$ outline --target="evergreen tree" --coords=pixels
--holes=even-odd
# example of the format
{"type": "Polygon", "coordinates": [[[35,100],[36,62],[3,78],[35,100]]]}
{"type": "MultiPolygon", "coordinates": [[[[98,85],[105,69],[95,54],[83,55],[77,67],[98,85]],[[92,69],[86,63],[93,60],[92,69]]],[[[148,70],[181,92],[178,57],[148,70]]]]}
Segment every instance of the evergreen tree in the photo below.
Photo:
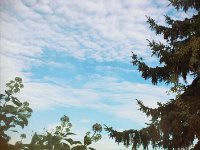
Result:
{"type": "Polygon", "coordinates": [[[149,45],[152,51],[152,55],[156,56],[162,66],[150,67],[140,58],[133,53],[132,60],[133,65],[137,66],[139,71],[141,72],[141,76],[145,79],[150,79],[155,86],[158,82],[173,83],[172,91],[177,93],[176,98],[171,100],[165,104],[158,103],[158,107],[154,109],[146,106],[139,100],[137,100],[141,111],[143,111],[147,116],[151,117],[150,123],[144,128],[140,130],[136,130],[132,129],[119,132],[110,127],[105,128],[108,132],[110,137],[115,139],[116,142],[122,143],[126,146],[132,146],[132,149],[136,149],[140,146],[144,146],[144,149],[148,149],[148,145],[152,145],[155,148],[160,148],[172,150],[175,149],[191,149],[200,150],[200,0],[170,0],[170,4],[178,10],[181,9],[187,13],[190,8],[194,13],[191,18],[186,18],[183,20],[174,20],[168,16],[165,16],[167,26],[158,25],[153,18],[148,17],[148,21],[150,28],[156,32],[156,34],[162,34],[167,44],[164,44],[160,42],[149,41],[149,45]],[[187,76],[193,76],[193,83],[187,86],[180,83],[178,79],[182,78],[187,84],[187,76]]]}

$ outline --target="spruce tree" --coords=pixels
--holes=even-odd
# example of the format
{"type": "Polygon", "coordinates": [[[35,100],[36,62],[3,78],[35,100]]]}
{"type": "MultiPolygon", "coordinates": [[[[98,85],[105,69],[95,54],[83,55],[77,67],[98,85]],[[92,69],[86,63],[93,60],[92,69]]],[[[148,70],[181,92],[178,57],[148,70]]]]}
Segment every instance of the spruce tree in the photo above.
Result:
{"type": "Polygon", "coordinates": [[[122,143],[126,146],[132,146],[132,149],[136,149],[140,146],[147,150],[150,144],[154,149],[159,148],[172,150],[181,149],[189,149],[200,150],[200,0],[170,0],[170,4],[175,7],[177,11],[182,9],[186,13],[190,10],[194,12],[191,18],[186,18],[183,20],[173,20],[170,16],[165,16],[167,26],[158,25],[153,18],[147,17],[150,29],[154,30],[156,34],[161,34],[166,41],[165,45],[164,43],[153,41],[149,41],[149,45],[152,51],[152,54],[158,58],[161,65],[154,67],[149,67],[143,60],[143,59],[134,54],[132,55],[133,65],[138,67],[138,69],[141,73],[142,78],[146,79],[150,79],[155,86],[157,83],[162,82],[172,85],[171,91],[176,92],[177,96],[164,104],[158,103],[158,108],[150,108],[146,106],[139,100],[137,100],[141,111],[151,118],[150,123],[144,128],[137,130],[132,129],[119,132],[110,127],[105,128],[111,138],[114,138],[117,143],[122,143]],[[189,85],[180,83],[180,79],[183,79],[187,84],[187,76],[193,77],[193,82],[189,85]]]}

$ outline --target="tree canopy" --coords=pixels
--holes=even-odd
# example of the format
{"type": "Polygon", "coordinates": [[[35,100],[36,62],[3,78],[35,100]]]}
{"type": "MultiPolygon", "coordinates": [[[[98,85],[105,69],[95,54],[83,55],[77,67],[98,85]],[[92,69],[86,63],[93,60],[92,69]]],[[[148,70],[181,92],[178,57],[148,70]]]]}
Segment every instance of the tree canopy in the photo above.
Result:
{"type": "Polygon", "coordinates": [[[101,138],[102,125],[98,124],[97,123],[92,126],[93,133],[91,136],[89,131],[88,131],[84,137],[84,138],[83,142],[76,140],[75,140],[72,138],[75,134],[71,132],[71,129],[72,125],[68,116],[64,115],[64,116],[60,118],[61,123],[60,124],[50,131],[51,130],[46,130],[45,132],[41,134],[35,133],[32,137],[30,144],[23,144],[22,141],[19,141],[15,144],[20,148],[18,149],[35,150],[95,150],[95,149],[89,146],[91,144],[100,140],[101,138]]]}
{"type": "Polygon", "coordinates": [[[18,126],[19,126],[23,128],[28,125],[28,118],[30,118],[32,111],[33,110],[29,107],[29,103],[27,102],[21,102],[18,98],[13,95],[17,93],[23,88],[22,79],[18,77],[17,77],[13,80],[12,80],[6,84],[6,85],[8,89],[7,90],[6,89],[4,94],[0,94],[0,146],[4,148],[4,149],[8,149],[9,145],[8,144],[8,140],[9,142],[10,138],[7,133],[7,131],[18,132],[14,129],[18,126]]]}
{"type": "Polygon", "coordinates": [[[149,41],[149,46],[152,51],[152,55],[157,57],[161,65],[154,67],[150,67],[140,58],[135,54],[132,55],[133,65],[138,67],[138,69],[141,73],[142,78],[146,79],[150,79],[155,86],[158,82],[172,83],[173,85],[170,91],[176,92],[177,94],[176,98],[170,100],[164,104],[158,103],[158,108],[150,108],[142,103],[142,101],[138,100],[137,101],[141,111],[151,118],[150,123],[144,128],[140,130],[136,130],[132,129],[119,132],[110,127],[105,128],[111,138],[114,138],[117,143],[122,143],[126,146],[132,146],[132,149],[136,149],[140,146],[143,146],[146,150],[150,144],[154,148],[158,147],[171,150],[183,148],[186,149],[188,148],[197,150],[200,149],[200,0],[170,0],[170,4],[178,10],[181,9],[187,13],[191,8],[194,13],[191,18],[186,18],[182,20],[174,20],[170,17],[166,15],[165,18],[167,25],[165,26],[157,24],[155,20],[150,17],[147,17],[147,21],[153,31],[157,34],[161,34],[166,41],[165,45],[164,43],[153,41],[149,41]],[[180,82],[181,77],[187,84],[187,77],[189,76],[193,78],[193,82],[189,85],[180,82]]]}
{"type": "Polygon", "coordinates": [[[20,91],[24,86],[21,78],[17,77],[13,80],[12,80],[6,84],[7,89],[4,94],[0,94],[0,149],[5,150],[96,150],[89,145],[100,140],[101,136],[102,126],[96,122],[92,127],[92,131],[86,133],[84,137],[83,142],[75,140],[71,137],[76,134],[71,132],[72,125],[68,116],[64,115],[60,120],[60,124],[50,131],[51,130],[45,130],[45,132],[41,134],[35,133],[32,137],[30,144],[24,144],[22,141],[26,138],[26,134],[20,134],[21,141],[17,141],[15,145],[9,144],[10,137],[6,131],[18,132],[15,127],[19,126],[23,128],[28,125],[28,119],[30,118],[33,111],[29,106],[29,102],[21,102],[17,97],[13,96],[20,91]]]}

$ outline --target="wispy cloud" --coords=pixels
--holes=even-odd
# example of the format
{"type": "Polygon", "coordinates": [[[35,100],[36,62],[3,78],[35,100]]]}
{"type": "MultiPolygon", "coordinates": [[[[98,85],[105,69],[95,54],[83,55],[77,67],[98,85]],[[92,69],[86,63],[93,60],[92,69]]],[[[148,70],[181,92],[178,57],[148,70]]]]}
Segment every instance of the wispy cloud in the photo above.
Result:
{"type": "MultiPolygon", "coordinates": [[[[22,91],[21,99],[29,101],[33,109],[38,112],[60,107],[68,107],[85,108],[97,111],[103,112],[117,118],[125,119],[135,123],[142,124],[147,121],[144,114],[139,112],[135,99],[143,100],[148,106],[155,107],[157,101],[165,101],[170,98],[164,92],[168,89],[164,87],[157,87],[139,82],[132,82],[122,77],[105,75],[101,72],[109,72],[130,73],[135,75],[133,70],[128,69],[121,66],[107,64],[108,62],[130,64],[130,60],[131,50],[139,55],[145,57],[148,62],[152,61],[148,51],[146,39],[160,39],[153,34],[149,29],[146,23],[146,15],[151,16],[164,25],[164,19],[163,15],[168,11],[166,7],[169,4],[163,1],[146,0],[142,1],[136,0],[87,0],[83,1],[77,0],[70,1],[62,0],[58,1],[52,0],[40,0],[36,1],[24,0],[0,0],[1,27],[0,54],[0,71],[1,92],[4,88],[5,83],[16,76],[22,77],[25,82],[25,87],[22,91]],[[63,70],[67,70],[67,72],[74,72],[71,82],[65,82],[66,80],[56,75],[63,70]],[[85,63],[87,68],[88,59],[92,61],[93,72],[85,69],[86,75],[85,77],[81,71],[81,63],[85,63]],[[44,71],[50,68],[53,70],[51,75],[44,71]],[[64,56],[65,61],[60,61],[60,55],[64,56]],[[49,58],[50,54],[45,52],[51,52],[52,58],[49,58]],[[45,73],[40,76],[35,76],[43,72],[45,73]],[[81,74],[75,74],[78,69],[81,74]],[[79,61],[80,65],[76,65],[77,61],[79,61]],[[32,69],[37,67],[37,71],[32,69]],[[79,86],[73,84],[77,82],[79,86]],[[68,60],[70,57],[73,61],[68,60]]],[[[98,146],[103,145],[109,150],[117,148],[112,144],[106,144],[108,139],[94,145],[98,146]]],[[[86,124],[90,122],[91,118],[82,118],[81,123],[86,124]]]]}
{"type": "MultiPolygon", "coordinates": [[[[155,7],[155,1],[131,1],[127,0],[123,1],[108,1],[104,0],[98,1],[88,0],[81,2],[77,0],[71,1],[55,1],[51,0],[45,1],[38,1],[18,0],[14,1],[10,0],[1,0],[1,51],[1,67],[5,72],[1,71],[1,75],[7,73],[7,79],[11,79],[11,74],[25,76],[21,75],[24,70],[29,71],[27,68],[39,63],[46,65],[38,59],[44,52],[46,50],[52,50],[58,52],[62,52],[77,59],[85,60],[89,58],[98,61],[121,61],[130,62],[131,51],[134,51],[141,56],[151,59],[148,55],[147,49],[146,47],[147,43],[146,39],[155,37],[153,33],[149,31],[145,15],[149,15],[155,17],[159,22],[163,19],[162,15],[167,11],[161,7],[155,7]],[[11,69],[12,66],[16,69],[11,69]],[[8,66],[4,67],[6,63],[8,66]]],[[[62,65],[54,62],[47,62],[53,66],[57,65],[61,66],[62,65]]],[[[166,3],[158,2],[157,5],[160,6],[166,5],[166,3]]],[[[5,81],[4,77],[1,76],[1,80],[5,81]]]]}
{"type": "Polygon", "coordinates": [[[137,71],[135,70],[132,68],[133,69],[128,69],[120,67],[115,67],[107,65],[108,66],[98,66],[97,65],[96,70],[101,71],[103,70],[104,71],[116,73],[119,72],[132,73],[137,71]]]}
{"type": "Polygon", "coordinates": [[[124,0],[126,1],[93,1],[89,0],[82,2],[76,0],[74,1],[35,1],[18,0],[16,1],[2,1],[1,17],[2,37],[1,44],[2,53],[7,53],[28,55],[29,56],[41,54],[44,48],[54,49],[58,51],[64,51],[68,54],[76,58],[82,59],[91,58],[100,61],[120,60],[121,61],[126,60],[130,55],[130,51],[137,50],[141,55],[145,55],[146,43],[147,45],[146,39],[151,38],[152,34],[147,28],[145,15],[155,16],[162,18],[162,14],[166,11],[157,7],[152,7],[154,2],[144,1],[146,2],[124,0]]]}
{"type": "Polygon", "coordinates": [[[111,114],[118,118],[127,119],[134,122],[140,122],[142,125],[146,120],[145,115],[139,112],[135,99],[143,100],[145,104],[151,107],[156,107],[157,100],[163,102],[169,99],[166,95],[167,88],[163,87],[156,87],[151,85],[138,83],[133,83],[115,78],[107,77],[91,78],[86,84],[85,84],[79,88],[71,86],[64,86],[58,83],[53,83],[29,82],[25,83],[26,85],[22,92],[21,98],[30,102],[31,106],[35,111],[39,111],[46,110],[57,107],[70,107],[68,106],[75,107],[86,108],[98,110],[102,111],[106,113],[111,114]]]}

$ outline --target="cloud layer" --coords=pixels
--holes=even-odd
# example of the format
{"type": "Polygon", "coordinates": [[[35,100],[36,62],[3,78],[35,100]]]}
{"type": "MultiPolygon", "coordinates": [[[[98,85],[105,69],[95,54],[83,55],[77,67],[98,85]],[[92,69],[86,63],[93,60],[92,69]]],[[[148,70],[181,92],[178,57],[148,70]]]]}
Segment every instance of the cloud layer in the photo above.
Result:
{"type": "Polygon", "coordinates": [[[32,108],[36,111],[46,110],[58,107],[80,107],[87,108],[104,112],[113,115],[118,118],[127,119],[133,122],[137,122],[142,125],[147,119],[144,114],[139,111],[135,99],[143,100],[145,104],[151,107],[156,107],[157,101],[164,102],[170,98],[169,96],[166,96],[166,91],[169,89],[162,87],[156,87],[151,85],[138,83],[132,83],[124,80],[120,80],[115,78],[105,77],[97,77],[89,79],[88,78],[88,82],[80,87],[79,88],[71,86],[64,86],[58,83],[53,83],[29,82],[25,83],[25,87],[22,92],[21,98],[30,102],[32,108]]]}
{"type": "MultiPolygon", "coordinates": [[[[136,0],[134,1],[126,0],[112,1],[102,0],[92,0],[80,1],[76,0],[70,1],[38,0],[40,1],[18,0],[14,1],[10,0],[2,0],[1,3],[1,59],[1,89],[3,89],[4,83],[16,76],[20,76],[25,80],[26,84],[24,91],[24,98],[30,101],[31,105],[37,110],[42,110],[49,109],[58,105],[79,106],[102,110],[106,110],[116,116],[133,120],[135,119],[132,114],[136,113],[137,109],[134,99],[138,98],[145,101],[146,104],[154,106],[157,100],[161,100],[165,93],[166,89],[161,87],[157,88],[152,86],[139,83],[133,83],[116,78],[102,77],[89,80],[78,88],[71,85],[63,86],[54,83],[50,83],[45,78],[33,80],[32,76],[36,73],[32,71],[32,66],[45,66],[46,68],[53,67],[59,70],[64,67],[73,69],[74,65],[70,64],[59,63],[55,60],[50,62],[40,58],[47,51],[52,51],[58,54],[63,53],[78,60],[85,61],[91,59],[97,62],[116,62],[129,63],[130,59],[131,51],[133,51],[149,60],[150,60],[148,49],[146,47],[147,43],[146,39],[157,38],[149,29],[146,23],[146,15],[151,16],[161,23],[164,23],[163,16],[167,11],[166,2],[156,2],[147,0],[143,1],[136,0]]],[[[117,69],[118,71],[132,73],[132,71],[118,67],[103,66],[96,66],[96,70],[112,71],[117,69]]]]}
{"type": "Polygon", "coordinates": [[[154,1],[132,1],[128,0],[110,1],[103,0],[99,1],[94,0],[78,1],[79,0],[70,1],[38,0],[40,1],[18,0],[14,1],[10,0],[1,0],[1,44],[0,60],[1,68],[1,81],[4,86],[4,81],[7,81],[18,75],[26,79],[28,79],[27,75],[31,75],[31,69],[32,65],[45,64],[41,62],[40,57],[44,52],[50,50],[58,52],[63,52],[67,55],[82,60],[91,59],[102,62],[107,61],[120,61],[129,63],[130,59],[131,51],[134,51],[141,56],[151,59],[146,47],[147,43],[146,39],[149,39],[155,37],[153,33],[149,31],[145,15],[149,15],[156,18],[156,20],[162,22],[163,18],[162,15],[167,11],[160,6],[166,5],[166,3],[161,2],[154,4],[154,1]],[[22,72],[26,72],[26,75],[22,74],[22,72]]]}
{"type": "Polygon", "coordinates": [[[56,1],[51,0],[47,1],[29,1],[25,0],[9,1],[2,0],[1,23],[2,33],[1,48],[3,54],[8,53],[16,55],[37,56],[41,54],[44,49],[51,49],[59,51],[63,51],[72,56],[79,59],[84,59],[91,58],[100,61],[111,61],[118,60],[122,61],[127,59],[130,55],[130,51],[136,51],[141,55],[146,56],[146,39],[150,39],[153,35],[148,29],[145,15],[149,15],[153,17],[157,17],[157,21],[162,21],[162,15],[166,12],[160,7],[152,7],[155,5],[149,1],[132,1],[128,0],[122,1],[108,1],[104,0],[98,1],[92,0],[88,0],[81,2],[77,0],[71,1],[56,1]]]}
{"type": "MultiPolygon", "coordinates": [[[[17,76],[22,77],[25,82],[25,87],[22,92],[21,99],[29,101],[34,111],[44,111],[58,107],[65,107],[87,108],[96,111],[100,111],[120,119],[126,119],[133,123],[142,124],[147,121],[144,114],[138,111],[135,99],[143,100],[145,104],[151,107],[155,107],[157,101],[165,101],[170,98],[166,96],[166,87],[156,87],[151,85],[138,82],[130,82],[123,74],[131,74],[137,79],[135,71],[123,66],[131,63],[130,56],[132,51],[145,58],[148,62],[152,62],[146,39],[161,39],[151,32],[146,22],[146,15],[150,16],[160,23],[164,25],[164,19],[163,15],[169,11],[167,7],[168,1],[156,2],[153,0],[145,0],[141,1],[137,0],[86,0],[82,1],[78,0],[69,1],[65,0],[61,0],[57,1],[53,0],[0,0],[1,27],[0,54],[0,75],[1,91],[3,91],[5,83],[17,76]],[[67,83],[63,78],[55,77],[60,72],[64,70],[67,72],[73,72],[77,75],[71,77],[72,81],[67,83]],[[82,73],[76,74],[82,65],[77,65],[77,60],[79,63],[90,64],[94,68],[92,73],[84,68],[87,75],[82,73]],[[66,55],[65,62],[58,61],[60,55],[66,55]],[[107,74],[107,76],[101,72],[114,72],[111,74],[122,74],[121,76],[107,74]],[[112,65],[108,63],[119,63],[123,64],[122,66],[112,65]],[[47,69],[52,69],[54,74],[48,74],[47,69]],[[79,86],[75,86],[72,82],[76,82],[79,86]],[[93,64],[87,62],[93,60],[93,64]],[[32,68],[38,68],[37,72],[32,68]],[[42,71],[45,75],[40,75],[42,71]]],[[[111,145],[107,149],[117,149],[111,145]]],[[[86,123],[90,120],[84,119],[81,121],[86,123]]],[[[103,146],[108,140],[100,142],[103,146]]],[[[96,144],[97,148],[100,145],[96,144]]]]}

